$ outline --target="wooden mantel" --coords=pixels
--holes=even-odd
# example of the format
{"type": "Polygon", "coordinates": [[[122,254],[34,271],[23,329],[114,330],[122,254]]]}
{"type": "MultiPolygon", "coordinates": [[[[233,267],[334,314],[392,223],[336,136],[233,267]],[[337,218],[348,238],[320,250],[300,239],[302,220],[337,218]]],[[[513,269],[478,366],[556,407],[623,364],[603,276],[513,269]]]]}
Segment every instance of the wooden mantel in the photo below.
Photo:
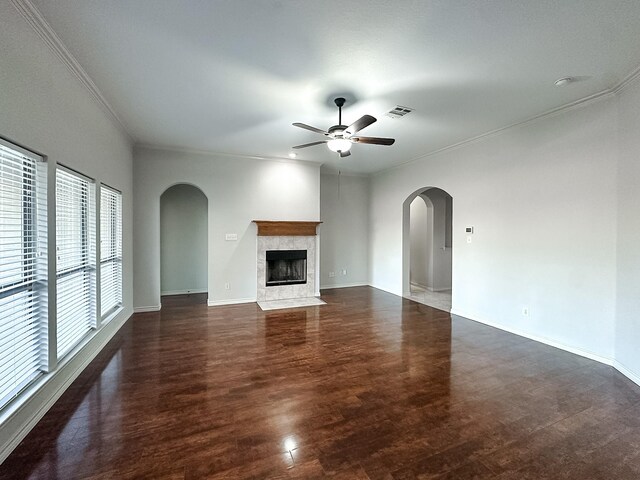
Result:
{"type": "Polygon", "coordinates": [[[316,226],[323,222],[307,221],[276,221],[254,220],[252,221],[257,224],[258,229],[257,236],[316,236],[316,226]]]}

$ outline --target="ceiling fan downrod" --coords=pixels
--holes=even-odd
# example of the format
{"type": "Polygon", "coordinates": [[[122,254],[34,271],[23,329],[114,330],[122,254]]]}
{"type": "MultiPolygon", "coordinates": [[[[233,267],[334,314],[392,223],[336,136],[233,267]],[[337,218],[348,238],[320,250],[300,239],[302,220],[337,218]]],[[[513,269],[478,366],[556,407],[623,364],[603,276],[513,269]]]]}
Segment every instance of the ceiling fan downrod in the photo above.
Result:
{"type": "Polygon", "coordinates": [[[345,98],[339,97],[334,100],[334,101],[336,105],[339,109],[339,120],[338,125],[342,125],[341,116],[341,110],[344,105],[346,101],[345,98]]]}

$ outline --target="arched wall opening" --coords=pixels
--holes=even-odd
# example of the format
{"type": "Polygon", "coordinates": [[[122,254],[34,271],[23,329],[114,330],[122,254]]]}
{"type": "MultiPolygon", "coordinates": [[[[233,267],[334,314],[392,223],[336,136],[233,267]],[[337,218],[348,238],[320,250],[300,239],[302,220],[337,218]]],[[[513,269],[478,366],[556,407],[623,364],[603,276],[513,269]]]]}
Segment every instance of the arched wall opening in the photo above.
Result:
{"type": "MultiPolygon", "coordinates": [[[[161,296],[192,294],[204,294],[208,293],[208,200],[205,194],[195,185],[180,183],[167,188],[160,197],[160,276],[161,296]]],[[[206,294],[202,301],[206,302],[206,294]]]]}
{"type": "Polygon", "coordinates": [[[435,187],[425,187],[414,192],[403,202],[403,295],[410,297],[439,308],[450,310],[452,281],[452,255],[453,198],[446,191],[435,187]]]}

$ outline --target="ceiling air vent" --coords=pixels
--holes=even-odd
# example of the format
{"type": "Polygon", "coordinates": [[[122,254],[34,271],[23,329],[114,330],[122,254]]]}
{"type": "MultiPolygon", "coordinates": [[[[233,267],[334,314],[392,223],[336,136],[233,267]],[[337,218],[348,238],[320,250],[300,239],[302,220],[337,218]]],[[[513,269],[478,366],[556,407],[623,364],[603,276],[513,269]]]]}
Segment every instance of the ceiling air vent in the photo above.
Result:
{"type": "Polygon", "coordinates": [[[394,119],[398,119],[406,115],[414,110],[413,108],[398,105],[394,108],[388,112],[387,111],[386,116],[394,119]]]}

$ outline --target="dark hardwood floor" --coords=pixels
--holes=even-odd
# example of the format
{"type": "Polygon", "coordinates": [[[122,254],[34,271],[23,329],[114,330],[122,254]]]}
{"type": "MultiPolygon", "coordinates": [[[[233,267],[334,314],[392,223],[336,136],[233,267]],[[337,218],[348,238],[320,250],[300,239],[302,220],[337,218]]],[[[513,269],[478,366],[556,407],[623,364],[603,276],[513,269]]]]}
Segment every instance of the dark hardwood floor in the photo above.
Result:
{"type": "Polygon", "coordinates": [[[139,479],[261,478],[418,479],[640,479],[640,388],[607,366],[467,320],[370,288],[354,288],[323,291],[324,306],[263,313],[256,304],[212,308],[177,299],[158,313],[136,314],[0,467],[1,479],[139,479]]]}

